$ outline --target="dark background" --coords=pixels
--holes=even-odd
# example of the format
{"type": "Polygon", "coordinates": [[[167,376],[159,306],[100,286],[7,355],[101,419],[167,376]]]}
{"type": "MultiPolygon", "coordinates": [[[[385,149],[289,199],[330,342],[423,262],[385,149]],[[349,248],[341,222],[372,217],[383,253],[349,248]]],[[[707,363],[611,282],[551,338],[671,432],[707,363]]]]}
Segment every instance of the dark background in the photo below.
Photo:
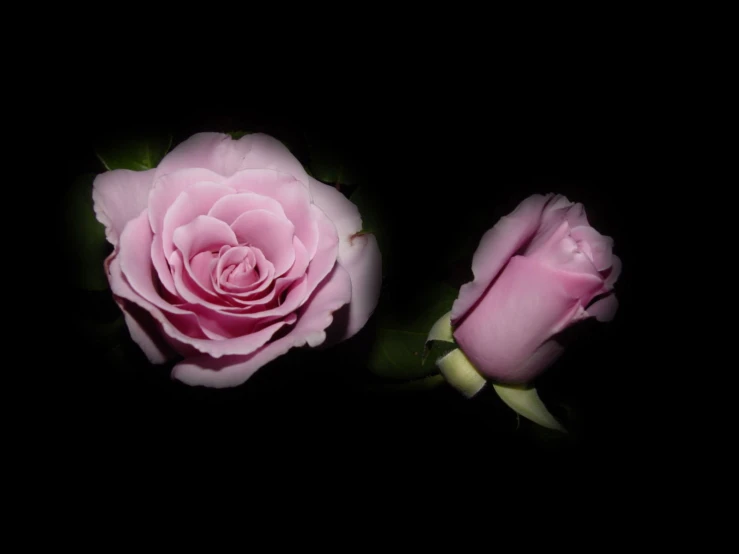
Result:
{"type": "MultiPolygon", "coordinates": [[[[102,171],[94,152],[95,144],[121,135],[172,132],[175,144],[197,131],[259,130],[293,143],[301,161],[308,155],[307,137],[319,137],[360,170],[381,206],[391,241],[384,255],[399,311],[411,305],[418,278],[464,282],[464,268],[452,267],[447,259],[465,260],[484,231],[531,193],[557,192],[585,205],[592,225],[615,240],[615,252],[623,259],[624,271],[616,287],[621,309],[612,324],[587,326],[562,359],[542,378],[541,389],[553,403],[564,402],[576,411],[573,434],[563,440],[524,424],[517,431],[515,418],[489,388],[469,402],[446,386],[431,391],[391,393],[369,388],[362,358],[371,339],[371,324],[355,338],[326,353],[295,352],[257,374],[241,387],[229,390],[194,389],[170,380],[165,369],[148,366],[143,359],[128,369],[115,366],[107,353],[79,332],[80,322],[105,322],[117,315],[108,295],[67,289],[51,311],[60,331],[38,354],[41,365],[54,362],[60,384],[57,413],[65,431],[58,436],[70,453],[92,450],[101,456],[136,460],[163,453],[179,460],[235,461],[300,472],[319,466],[323,471],[402,476],[460,470],[501,476],[521,464],[555,463],[578,473],[604,475],[615,464],[638,457],[642,438],[633,376],[655,371],[634,354],[642,347],[644,307],[636,302],[635,282],[639,280],[641,199],[660,195],[660,183],[646,167],[656,124],[649,90],[586,73],[575,76],[555,71],[524,81],[499,82],[485,78],[412,78],[313,84],[304,80],[229,84],[213,81],[206,85],[150,81],[126,85],[112,77],[89,76],[76,83],[73,93],[59,98],[55,142],[58,172],[47,182],[50,199],[60,190],[58,175],[68,184],[79,173],[102,171]]],[[[554,414],[569,417],[553,404],[554,414]]]]}

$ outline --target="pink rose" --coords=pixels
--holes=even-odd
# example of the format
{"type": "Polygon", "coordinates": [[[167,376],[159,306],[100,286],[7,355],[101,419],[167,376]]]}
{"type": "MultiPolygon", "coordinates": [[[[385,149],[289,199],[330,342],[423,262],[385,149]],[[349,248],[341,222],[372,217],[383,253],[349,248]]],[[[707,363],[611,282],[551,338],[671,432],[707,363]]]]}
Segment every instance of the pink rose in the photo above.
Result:
{"type": "Polygon", "coordinates": [[[563,348],[556,340],[557,334],[574,323],[589,317],[608,322],[615,314],[618,304],[612,288],[621,271],[621,260],[612,253],[612,239],[602,235],[589,225],[582,205],[572,203],[562,195],[532,196],[523,201],[512,213],[504,217],[483,236],[473,258],[472,265],[474,280],[462,286],[452,309],[451,318],[455,338],[461,349],[480,373],[501,383],[514,384],[527,384],[548,367],[562,353],[563,348]]]}
{"type": "Polygon", "coordinates": [[[281,142],[262,134],[252,134],[235,141],[225,134],[200,132],[167,153],[156,169],[144,171],[112,170],[97,176],[92,195],[97,219],[106,226],[106,237],[116,247],[105,263],[111,289],[124,314],[131,335],[153,363],[163,363],[177,353],[185,357],[173,368],[173,377],[191,385],[226,387],[241,384],[262,366],[296,346],[324,344],[329,333],[331,342],[346,339],[363,327],[378,302],[381,270],[380,252],[372,234],[355,235],[363,226],[357,207],[334,188],[314,180],[281,142]]]}

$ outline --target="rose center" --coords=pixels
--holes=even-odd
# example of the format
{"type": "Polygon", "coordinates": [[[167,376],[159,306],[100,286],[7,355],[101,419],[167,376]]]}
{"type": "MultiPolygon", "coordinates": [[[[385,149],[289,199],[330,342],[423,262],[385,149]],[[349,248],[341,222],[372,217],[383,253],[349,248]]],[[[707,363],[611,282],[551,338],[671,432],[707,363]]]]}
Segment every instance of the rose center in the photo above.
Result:
{"type": "Polygon", "coordinates": [[[225,267],[221,276],[222,280],[231,285],[239,287],[247,286],[253,284],[259,277],[259,272],[256,263],[256,257],[251,249],[248,249],[242,259],[234,262],[225,267]]]}

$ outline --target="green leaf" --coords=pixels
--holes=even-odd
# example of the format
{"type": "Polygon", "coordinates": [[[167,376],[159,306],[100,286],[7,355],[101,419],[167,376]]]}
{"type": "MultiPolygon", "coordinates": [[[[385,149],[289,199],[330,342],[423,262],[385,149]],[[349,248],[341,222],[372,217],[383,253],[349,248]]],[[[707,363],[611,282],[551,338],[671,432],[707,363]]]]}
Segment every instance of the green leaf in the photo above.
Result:
{"type": "Polygon", "coordinates": [[[401,307],[391,294],[381,298],[378,314],[376,334],[368,364],[369,370],[380,377],[403,380],[419,379],[439,372],[433,353],[441,349],[440,345],[428,355],[425,355],[426,341],[430,329],[439,318],[450,310],[457,295],[457,290],[444,284],[439,283],[426,285],[416,290],[411,301],[401,307]]]}
{"type": "Polygon", "coordinates": [[[104,226],[97,221],[93,208],[92,193],[92,185],[95,175],[84,175],[76,180],[64,195],[62,207],[62,231],[60,235],[62,242],[62,251],[65,257],[65,266],[70,283],[76,287],[89,290],[104,290],[108,288],[108,282],[104,272],[103,261],[112,248],[106,240],[104,226]]]}
{"type": "Polygon", "coordinates": [[[141,171],[155,168],[171,147],[172,141],[171,135],[142,138],[123,138],[100,145],[96,150],[96,154],[107,170],[122,169],[141,171]]]}

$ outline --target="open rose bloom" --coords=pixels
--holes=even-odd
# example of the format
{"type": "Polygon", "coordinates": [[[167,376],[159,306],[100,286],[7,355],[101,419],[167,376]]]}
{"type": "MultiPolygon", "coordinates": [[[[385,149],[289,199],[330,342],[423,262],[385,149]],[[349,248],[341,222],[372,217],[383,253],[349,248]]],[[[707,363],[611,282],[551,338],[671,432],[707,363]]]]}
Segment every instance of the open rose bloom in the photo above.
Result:
{"type": "Polygon", "coordinates": [[[474,255],[472,265],[474,280],[462,286],[452,309],[451,318],[455,339],[466,356],[481,374],[498,382],[508,384],[525,384],[530,382],[551,364],[564,349],[557,341],[557,333],[585,318],[594,317],[601,321],[609,321],[616,313],[617,303],[613,288],[621,270],[621,260],[612,253],[613,239],[602,235],[589,224],[583,207],[560,195],[530,196],[484,235],[474,255]]]}
{"type": "Polygon", "coordinates": [[[154,170],[143,171],[113,170],[97,176],[93,190],[94,209],[114,249],[105,266],[113,294],[123,311],[130,334],[154,364],[180,356],[185,358],[174,366],[173,377],[192,385],[223,387],[239,385],[267,363],[295,347],[347,339],[363,327],[378,302],[382,263],[375,238],[370,234],[356,234],[363,228],[358,208],[335,189],[312,178],[283,144],[264,134],[249,134],[238,140],[216,133],[198,133],[173,149],[154,170]]]}

